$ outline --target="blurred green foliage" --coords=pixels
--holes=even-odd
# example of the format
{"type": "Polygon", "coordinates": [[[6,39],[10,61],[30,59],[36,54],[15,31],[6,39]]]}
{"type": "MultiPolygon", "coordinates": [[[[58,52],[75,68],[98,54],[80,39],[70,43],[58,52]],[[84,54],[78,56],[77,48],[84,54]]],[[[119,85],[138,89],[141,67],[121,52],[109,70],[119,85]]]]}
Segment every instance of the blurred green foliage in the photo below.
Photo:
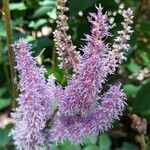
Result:
{"type": "MultiPolygon", "coordinates": [[[[78,49],[84,44],[84,41],[79,39],[84,38],[84,33],[89,33],[89,23],[87,23],[87,16],[89,12],[95,11],[95,5],[101,4],[105,10],[114,12],[117,11],[120,4],[123,2],[126,8],[131,7],[134,12],[134,27],[133,25],[134,32],[132,35],[130,42],[131,47],[126,55],[127,55],[127,61],[123,63],[117,71],[115,76],[109,78],[120,80],[123,84],[124,89],[127,95],[127,112],[135,113],[142,117],[145,117],[150,124],[150,16],[149,11],[150,5],[150,1],[138,0],[119,0],[119,4],[113,0],[70,0],[69,6],[70,10],[68,14],[70,18],[69,22],[70,30],[74,43],[77,45],[78,49]]],[[[65,84],[61,70],[58,69],[56,59],[53,58],[54,49],[53,36],[52,32],[56,26],[56,0],[10,0],[11,19],[11,25],[13,33],[13,41],[17,40],[21,37],[23,37],[33,44],[33,48],[34,56],[41,56],[36,57],[39,64],[43,64],[47,69],[47,74],[54,73],[60,83],[65,84]],[[54,59],[55,63],[51,62],[54,59]],[[41,54],[42,49],[43,53],[41,54]]],[[[87,150],[108,150],[112,149],[119,150],[138,150],[139,146],[134,138],[128,138],[130,130],[124,129],[125,124],[124,117],[122,117],[121,122],[114,125],[115,127],[110,133],[101,135],[100,137],[92,137],[91,140],[87,139],[80,145],[72,145],[66,141],[65,143],[52,146],[52,150],[78,150],[82,149],[87,150]],[[116,131],[126,132],[126,136],[123,138],[118,138],[116,143],[115,138],[112,133],[116,131]]],[[[1,9],[0,18],[0,115],[9,113],[11,108],[10,87],[10,74],[6,43],[6,39],[5,22],[2,9],[1,9]]],[[[8,123],[4,128],[0,128],[0,150],[10,149],[9,150],[15,149],[12,145],[11,139],[7,136],[12,126],[8,123]]],[[[115,36],[120,28],[121,28],[120,23],[122,19],[119,15],[115,16],[115,21],[117,25],[112,31],[115,36]]],[[[149,136],[147,133],[146,140],[149,141],[149,136]]],[[[0,1],[0,9],[2,6],[2,1],[0,1]]],[[[2,121],[1,116],[0,118],[0,124],[2,121]]]]}

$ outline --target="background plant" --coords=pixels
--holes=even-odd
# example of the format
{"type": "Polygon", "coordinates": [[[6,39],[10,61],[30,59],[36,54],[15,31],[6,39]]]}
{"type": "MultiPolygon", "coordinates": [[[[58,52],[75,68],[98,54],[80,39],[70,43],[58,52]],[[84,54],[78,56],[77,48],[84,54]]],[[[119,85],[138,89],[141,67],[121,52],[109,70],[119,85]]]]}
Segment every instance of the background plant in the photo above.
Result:
{"type": "MultiPolygon", "coordinates": [[[[69,24],[73,37],[73,41],[77,46],[84,45],[83,41],[80,41],[80,38],[84,38],[83,33],[89,33],[89,25],[86,18],[88,13],[95,10],[95,4],[101,3],[106,10],[113,11],[117,11],[119,6],[123,8],[122,1],[126,7],[131,7],[134,11],[134,33],[130,41],[131,47],[127,55],[128,59],[117,71],[117,76],[110,77],[110,81],[119,78],[124,84],[124,89],[128,96],[128,107],[124,114],[124,116],[119,123],[114,124],[115,128],[106,134],[93,138],[93,143],[86,140],[83,145],[78,145],[72,146],[72,149],[96,149],[98,146],[102,149],[110,149],[111,146],[115,149],[119,148],[126,149],[138,149],[141,145],[141,140],[137,137],[141,137],[138,131],[130,127],[130,122],[132,122],[132,114],[135,113],[141,117],[145,117],[149,123],[150,109],[150,102],[149,104],[150,97],[149,93],[150,87],[149,73],[150,61],[150,48],[149,39],[150,34],[149,30],[150,26],[148,9],[150,4],[150,1],[138,0],[134,1],[130,0],[120,1],[119,2],[98,0],[81,0],[83,1],[71,0],[69,6],[70,10],[69,15],[70,19],[69,24]],[[106,144],[109,147],[105,147],[106,144]]],[[[17,40],[20,36],[24,37],[33,44],[34,49],[33,50],[39,64],[44,64],[48,70],[47,75],[51,73],[55,74],[59,82],[65,85],[66,81],[61,71],[57,67],[57,62],[54,51],[55,51],[54,47],[52,31],[54,31],[56,24],[55,25],[56,13],[56,1],[40,0],[42,1],[36,0],[31,1],[29,0],[10,0],[10,7],[12,19],[11,23],[13,34],[13,41],[17,40]]],[[[0,129],[0,149],[8,149],[12,148],[12,144],[7,135],[11,127],[11,124],[4,126],[7,122],[10,122],[9,116],[11,105],[11,101],[9,89],[10,81],[10,75],[6,43],[5,20],[4,22],[3,10],[1,9],[0,34],[0,106],[1,112],[0,119],[1,127],[6,127],[0,129]]],[[[56,146],[54,144],[54,149],[69,149],[71,146],[69,142],[56,146]]],[[[112,16],[114,15],[118,26],[122,19],[118,14],[116,17],[114,12],[112,16]]],[[[116,26],[118,27],[113,29],[113,33],[117,35],[117,30],[122,27],[116,26]]],[[[149,135],[145,134],[145,141],[149,142],[149,135]]],[[[1,8],[3,3],[0,1],[1,8]]]]}

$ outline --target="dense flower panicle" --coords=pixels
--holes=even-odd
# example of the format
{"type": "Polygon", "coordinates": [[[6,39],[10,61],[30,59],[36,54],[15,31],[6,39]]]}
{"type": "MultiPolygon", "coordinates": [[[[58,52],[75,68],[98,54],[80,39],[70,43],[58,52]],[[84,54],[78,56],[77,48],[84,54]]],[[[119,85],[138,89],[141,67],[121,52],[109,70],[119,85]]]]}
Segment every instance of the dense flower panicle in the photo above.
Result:
{"type": "Polygon", "coordinates": [[[70,139],[72,142],[77,143],[82,142],[82,138],[85,136],[90,137],[91,135],[101,133],[109,129],[114,119],[119,119],[119,115],[120,115],[125,106],[125,95],[121,89],[121,84],[111,85],[107,92],[101,95],[101,91],[108,75],[113,74],[120,63],[125,59],[124,54],[129,49],[128,41],[132,32],[131,27],[133,16],[131,9],[121,11],[125,22],[122,22],[123,30],[118,31],[118,35],[115,39],[113,45],[107,44],[105,39],[111,35],[109,31],[113,26],[113,25],[109,23],[107,13],[103,14],[102,6],[96,7],[97,11],[96,13],[91,13],[87,20],[91,23],[91,33],[85,37],[86,45],[81,49],[84,53],[82,57],[80,55],[75,49],[77,48],[72,43],[71,37],[68,33],[69,28],[67,25],[68,17],[63,13],[69,9],[65,6],[66,0],[57,0],[58,6],[57,4],[58,13],[57,28],[54,32],[54,40],[61,64],[60,63],[60,68],[65,70],[73,68],[74,74],[66,87],[61,87],[60,85],[56,85],[55,77],[51,75],[46,82],[45,80],[43,67],[37,67],[35,62],[32,57],[30,52],[31,46],[25,40],[21,39],[18,43],[14,44],[14,48],[17,65],[16,67],[19,73],[20,81],[19,87],[21,93],[18,99],[18,107],[13,115],[15,122],[15,127],[12,132],[12,135],[16,145],[19,150],[38,150],[40,146],[46,142],[46,145],[50,140],[45,138],[49,137],[56,142],[60,140],[70,139]],[[51,129],[46,129],[49,127],[46,123],[50,124],[51,129]],[[54,108],[52,108],[53,104],[56,104],[54,108]]]}
{"type": "Polygon", "coordinates": [[[82,138],[85,137],[89,137],[94,134],[102,133],[110,128],[112,123],[115,120],[113,119],[118,119],[118,116],[121,115],[122,110],[124,109],[125,105],[124,98],[125,100],[124,94],[120,88],[120,85],[114,85],[110,87],[110,88],[101,98],[101,106],[97,106],[94,111],[91,111],[87,114],[82,116],[76,115],[66,115],[68,116],[58,114],[58,118],[55,123],[55,125],[53,131],[53,137],[55,141],[59,141],[61,138],[61,140],[70,139],[72,142],[77,143],[82,142],[82,138]]]}
{"type": "Polygon", "coordinates": [[[77,73],[79,68],[80,60],[80,54],[79,52],[74,49],[76,49],[76,45],[75,47],[72,42],[71,37],[67,32],[68,32],[69,28],[67,24],[68,18],[68,17],[63,13],[69,9],[66,7],[65,6],[65,2],[66,4],[67,0],[57,0],[58,17],[57,22],[57,27],[55,31],[53,32],[54,34],[54,39],[56,47],[56,48],[58,51],[59,58],[60,63],[59,67],[62,69],[73,69],[74,72],[77,73]]]}
{"type": "Polygon", "coordinates": [[[64,93],[59,99],[60,103],[59,105],[60,109],[60,111],[65,113],[66,114],[76,114],[74,113],[80,114],[84,113],[90,109],[92,109],[92,108],[97,100],[99,92],[99,88],[101,88],[101,84],[105,81],[105,79],[100,77],[103,72],[107,72],[107,67],[105,66],[105,62],[107,58],[107,56],[108,46],[101,40],[104,38],[108,36],[109,34],[108,29],[110,28],[107,22],[106,15],[103,15],[101,11],[102,11],[102,7],[98,8],[97,9],[97,14],[95,13],[91,14],[89,18],[89,20],[92,24],[92,28],[91,35],[87,35],[86,37],[87,45],[83,48],[84,54],[82,58],[82,63],[81,67],[79,71],[79,75],[77,77],[73,78],[69,85],[65,88],[64,93]]]}
{"type": "MultiPolygon", "coordinates": [[[[58,99],[59,105],[58,119],[56,120],[56,124],[53,128],[53,135],[56,141],[60,139],[68,138],[72,141],[77,142],[81,141],[83,135],[89,135],[93,133],[93,131],[98,131],[102,132],[108,129],[112,123],[113,119],[118,118],[120,112],[124,106],[124,94],[119,90],[121,86],[112,86],[108,92],[101,98],[102,103],[100,107],[98,103],[100,91],[102,89],[102,85],[105,81],[108,74],[113,74],[117,67],[119,63],[121,63],[124,58],[123,53],[124,55],[123,49],[128,50],[124,47],[120,47],[122,48],[117,50],[112,50],[104,41],[110,34],[108,30],[111,28],[107,21],[107,15],[102,13],[102,7],[98,7],[96,13],[91,14],[88,19],[91,24],[91,34],[86,36],[87,43],[83,50],[84,54],[81,60],[81,67],[79,71],[79,75],[72,79],[69,84],[65,89],[63,95],[58,99]],[[90,120],[88,116],[93,119],[90,120]],[[86,119],[88,120],[86,123],[86,119]]],[[[128,10],[123,12],[123,15],[125,23],[130,22],[126,25],[130,28],[130,23],[132,23],[132,13],[129,8],[128,10]]],[[[115,43],[119,45],[123,43],[125,45],[128,39],[127,39],[117,43],[115,43]]],[[[129,36],[129,34],[132,31],[126,32],[129,36]]],[[[126,30],[124,27],[122,32],[126,30]]]]}
{"type": "MultiPolygon", "coordinates": [[[[97,13],[92,13],[88,19],[91,24],[91,35],[87,35],[86,37],[87,45],[83,48],[84,54],[81,61],[82,63],[81,67],[79,71],[79,75],[75,78],[70,81],[70,85],[68,85],[65,89],[63,96],[59,98],[60,103],[59,108],[60,106],[60,111],[64,112],[66,114],[75,114],[73,113],[81,114],[93,108],[94,106],[103,83],[104,83],[108,74],[112,74],[115,70],[119,63],[123,62],[122,61],[125,57],[123,56],[124,52],[120,51],[111,51],[107,44],[104,42],[104,38],[106,38],[110,35],[109,30],[111,28],[109,24],[107,19],[107,15],[102,13],[102,8],[100,7],[98,8],[97,9],[97,13]]],[[[125,18],[125,22],[132,22],[132,14],[130,11],[130,14],[129,19],[125,18]]],[[[126,12],[130,10],[124,11],[123,17],[126,12]]]]}
{"type": "Polygon", "coordinates": [[[19,150],[39,150],[39,147],[44,144],[45,140],[45,136],[43,130],[45,126],[46,122],[50,117],[51,113],[51,104],[50,100],[52,93],[48,89],[48,87],[45,82],[44,71],[44,69],[42,68],[37,67],[35,62],[32,57],[30,52],[31,46],[24,39],[20,39],[19,42],[15,43],[13,46],[15,53],[17,65],[16,68],[18,70],[20,79],[19,85],[20,93],[18,100],[18,108],[17,108],[15,113],[12,114],[13,119],[14,117],[15,122],[15,126],[12,132],[12,136],[16,145],[19,150]]]}
{"type": "MultiPolygon", "coordinates": [[[[96,46],[99,45],[99,40],[100,42],[110,35],[109,31],[112,27],[110,25],[108,21],[108,18],[106,12],[104,15],[102,12],[103,8],[102,10],[101,4],[99,7],[96,7],[97,12],[95,13],[90,13],[89,18],[88,16],[88,20],[91,24],[91,35],[87,35],[86,40],[88,42],[92,44],[97,48],[96,46]]],[[[90,49],[86,49],[89,51],[90,51],[90,49]]],[[[86,48],[88,46],[87,44],[86,48]]],[[[101,50],[100,48],[99,51],[101,50]]]]}
{"type": "MultiPolygon", "coordinates": [[[[105,58],[104,57],[102,58],[101,56],[101,61],[103,61],[106,63],[102,66],[104,67],[106,71],[101,73],[101,81],[106,78],[108,74],[113,74],[118,66],[122,61],[126,59],[124,55],[125,53],[129,48],[129,44],[127,44],[127,41],[130,40],[131,33],[134,32],[131,30],[131,26],[133,22],[133,13],[130,8],[127,10],[123,10],[121,14],[123,16],[124,20],[124,22],[122,22],[123,28],[121,31],[118,31],[118,35],[115,39],[115,44],[114,42],[111,48],[107,46],[107,49],[105,50],[104,48],[103,50],[105,58]],[[105,51],[107,50],[107,52],[105,51]]],[[[111,28],[109,24],[107,24],[104,31],[106,31],[104,35],[106,35],[106,37],[110,35],[110,33],[108,33],[108,31],[111,28]]],[[[88,50],[91,52],[92,47],[94,45],[93,43],[92,46],[89,46],[88,45],[91,45],[90,42],[87,43],[89,44],[83,49],[88,50]]],[[[107,16],[105,15],[103,16],[106,16],[102,19],[106,20],[107,16]]],[[[94,30],[94,26],[92,26],[92,31],[94,30]]],[[[93,24],[97,24],[96,23],[92,23],[93,19],[92,21],[89,21],[93,24]]],[[[94,42],[94,38],[89,38],[92,39],[94,42]]],[[[98,14],[101,12],[97,13],[97,16],[99,16],[98,14]]],[[[95,39],[96,43],[99,43],[96,41],[95,39]]],[[[102,22],[104,22],[103,20],[102,22]]],[[[97,28],[96,30],[98,30],[97,28]]],[[[86,55],[87,57],[87,54],[86,55]]]]}

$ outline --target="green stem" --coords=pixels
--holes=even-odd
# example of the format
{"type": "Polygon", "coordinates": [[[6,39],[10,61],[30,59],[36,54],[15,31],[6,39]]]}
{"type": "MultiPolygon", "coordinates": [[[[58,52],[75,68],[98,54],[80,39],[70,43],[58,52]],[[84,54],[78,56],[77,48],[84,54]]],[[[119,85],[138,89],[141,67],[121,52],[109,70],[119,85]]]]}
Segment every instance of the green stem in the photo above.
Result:
{"type": "Polygon", "coordinates": [[[56,51],[55,46],[53,46],[52,57],[52,68],[54,74],[55,68],[55,63],[56,51]]]}
{"type": "Polygon", "coordinates": [[[7,66],[9,66],[7,64],[3,63],[3,66],[6,79],[7,82],[6,82],[9,88],[10,94],[11,96],[11,87],[9,79],[9,71],[7,66]]]}
{"type": "Polygon", "coordinates": [[[140,138],[141,146],[141,150],[147,150],[147,143],[146,145],[144,134],[141,134],[140,138]]]}
{"type": "Polygon", "coordinates": [[[16,78],[16,73],[14,68],[15,66],[14,53],[12,47],[13,40],[12,39],[12,35],[11,26],[10,19],[11,21],[10,13],[9,4],[9,0],[3,0],[3,9],[5,20],[7,36],[6,38],[7,38],[8,55],[10,67],[11,79],[11,85],[12,89],[11,93],[12,99],[12,107],[15,108],[16,102],[17,89],[17,85],[14,82],[16,78]]]}
{"type": "Polygon", "coordinates": [[[97,137],[96,145],[99,147],[100,147],[100,131],[97,137]]]}

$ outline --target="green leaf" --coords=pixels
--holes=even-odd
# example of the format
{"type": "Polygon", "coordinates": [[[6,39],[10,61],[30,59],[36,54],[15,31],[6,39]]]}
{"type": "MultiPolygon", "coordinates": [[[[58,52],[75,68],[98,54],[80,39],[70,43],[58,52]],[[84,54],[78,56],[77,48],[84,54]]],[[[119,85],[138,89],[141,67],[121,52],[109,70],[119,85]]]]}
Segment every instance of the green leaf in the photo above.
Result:
{"type": "Polygon", "coordinates": [[[6,37],[5,24],[4,22],[0,21],[0,37],[6,37]]]}
{"type": "Polygon", "coordinates": [[[91,136],[90,138],[86,138],[86,136],[83,140],[83,143],[86,145],[91,145],[96,144],[97,140],[97,136],[95,135],[91,136]]]}
{"type": "Polygon", "coordinates": [[[40,18],[42,19],[38,19],[35,23],[35,21],[31,21],[29,25],[29,27],[31,27],[35,29],[36,30],[41,27],[45,24],[47,23],[47,19],[40,18]]]}
{"type": "Polygon", "coordinates": [[[8,90],[7,87],[2,87],[4,88],[0,88],[0,97],[4,95],[7,91],[8,90]]]}
{"type": "Polygon", "coordinates": [[[129,96],[130,96],[134,97],[140,88],[139,86],[136,86],[132,84],[125,84],[124,87],[125,93],[129,96]]]}
{"type": "Polygon", "coordinates": [[[47,6],[50,5],[48,6],[55,5],[56,5],[56,1],[54,0],[49,1],[51,0],[43,0],[45,1],[41,1],[38,3],[42,6],[47,6]]]}
{"type": "Polygon", "coordinates": [[[60,145],[61,149],[62,150],[80,150],[80,146],[78,145],[71,144],[71,142],[69,141],[65,141],[64,143],[60,145]]]}
{"type": "MultiPolygon", "coordinates": [[[[150,51],[146,50],[148,51],[146,51],[140,50],[142,51],[138,51],[138,53],[144,62],[144,66],[145,65],[149,67],[150,67],[150,51]]],[[[143,47],[143,49],[144,49],[144,48],[143,47]]]]}
{"type": "Polygon", "coordinates": [[[0,97],[0,110],[5,108],[9,106],[11,103],[10,99],[1,99],[0,97]]]}
{"type": "Polygon", "coordinates": [[[47,12],[51,10],[51,8],[47,6],[43,6],[39,8],[34,12],[33,16],[34,18],[43,16],[47,15],[47,12]]]}
{"type": "Polygon", "coordinates": [[[84,150],[99,150],[99,148],[95,145],[90,145],[86,147],[85,146],[84,150]]]}
{"type": "Polygon", "coordinates": [[[22,19],[24,18],[19,18],[15,20],[12,22],[12,28],[15,29],[16,29],[16,26],[19,26],[20,27],[28,23],[28,21],[24,20],[22,19]]]}
{"type": "Polygon", "coordinates": [[[52,9],[51,11],[47,12],[47,15],[51,18],[55,20],[57,17],[56,13],[56,9],[52,9]]]}
{"type": "Polygon", "coordinates": [[[150,145],[148,145],[147,150],[150,150],[150,145]]]}
{"type": "Polygon", "coordinates": [[[139,148],[135,145],[125,142],[124,141],[122,148],[119,150],[139,150],[139,148]]]}
{"type": "Polygon", "coordinates": [[[110,137],[106,134],[102,134],[100,137],[100,143],[99,141],[100,149],[101,150],[110,150],[111,146],[111,141],[110,137]]]}
{"type": "Polygon", "coordinates": [[[59,150],[59,149],[58,145],[54,144],[51,145],[51,150],[59,150]]]}
{"type": "Polygon", "coordinates": [[[10,5],[10,10],[23,10],[27,9],[26,5],[22,2],[20,3],[10,3],[10,4],[9,7],[10,5]]]}
{"type": "Polygon", "coordinates": [[[147,82],[141,86],[140,90],[137,92],[134,102],[134,106],[133,106],[135,111],[138,113],[139,113],[146,117],[146,115],[149,120],[150,118],[149,119],[150,111],[150,81],[148,82],[147,82]]]}
{"type": "Polygon", "coordinates": [[[8,136],[12,127],[12,125],[8,124],[10,125],[7,125],[4,129],[0,129],[0,148],[2,148],[7,145],[10,141],[10,137],[8,136]]]}
{"type": "Polygon", "coordinates": [[[47,12],[51,13],[50,12],[54,13],[55,12],[56,14],[56,8],[55,3],[51,3],[51,5],[45,5],[38,8],[33,14],[33,18],[35,18],[45,16],[49,13],[47,12]]]}
{"type": "Polygon", "coordinates": [[[130,71],[133,73],[138,73],[140,69],[140,68],[137,63],[136,63],[134,59],[130,59],[129,64],[128,63],[127,67],[129,70],[130,71]]]}

